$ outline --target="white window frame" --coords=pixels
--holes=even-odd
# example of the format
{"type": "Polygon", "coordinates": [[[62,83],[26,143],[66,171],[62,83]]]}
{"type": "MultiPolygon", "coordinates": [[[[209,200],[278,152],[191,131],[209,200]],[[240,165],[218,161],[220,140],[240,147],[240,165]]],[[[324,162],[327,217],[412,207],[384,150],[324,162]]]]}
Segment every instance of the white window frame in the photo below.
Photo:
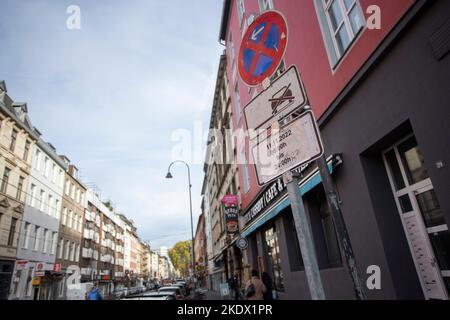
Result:
{"type": "Polygon", "coordinates": [[[25,229],[24,227],[25,233],[25,238],[23,246],[24,249],[29,249],[29,243],[31,232],[31,223],[26,222],[25,225],[25,229]]]}
{"type": "Polygon", "coordinates": [[[40,194],[40,202],[41,200],[40,205],[40,211],[45,212],[45,190],[41,189],[40,194]]]}
{"type": "Polygon", "coordinates": [[[245,11],[244,0],[236,0],[237,10],[239,22],[240,28],[242,28],[244,20],[245,15],[245,11]]]}
{"type": "Polygon", "coordinates": [[[36,193],[37,189],[36,185],[32,184],[31,185],[30,190],[31,195],[31,199],[30,199],[29,203],[31,207],[35,207],[36,203],[36,193]]]}
{"type": "Polygon", "coordinates": [[[244,193],[248,193],[250,190],[250,175],[248,163],[247,159],[246,155],[247,156],[245,147],[244,147],[241,152],[241,157],[243,169],[243,189],[244,193]]]}
{"type": "Polygon", "coordinates": [[[54,209],[53,204],[53,197],[50,193],[48,196],[48,212],[47,212],[51,217],[53,214],[54,209]]]}
{"type": "Polygon", "coordinates": [[[39,249],[40,244],[41,230],[42,229],[41,227],[35,226],[35,233],[34,231],[35,237],[34,242],[33,251],[38,251],[39,249]]]}
{"type": "Polygon", "coordinates": [[[319,20],[323,37],[331,65],[334,70],[337,67],[342,59],[350,49],[357,38],[359,34],[361,34],[366,27],[365,24],[365,18],[359,0],[355,0],[347,11],[344,0],[314,0],[314,2],[319,20]],[[341,23],[334,32],[330,16],[330,11],[332,4],[337,1],[338,2],[342,19],[341,23]],[[352,25],[349,16],[351,12],[355,7],[357,6],[363,22],[363,26],[357,31],[353,31],[352,25]],[[349,41],[348,45],[341,51],[337,40],[337,36],[342,28],[345,28],[349,41]],[[331,45],[329,39],[331,39],[331,45]]]}
{"type": "Polygon", "coordinates": [[[260,12],[269,11],[267,10],[272,10],[274,9],[273,0],[258,0],[259,8],[260,8],[260,12]]]}
{"type": "Polygon", "coordinates": [[[69,228],[73,228],[73,211],[69,209],[68,218],[67,225],[69,228]]]}
{"type": "Polygon", "coordinates": [[[39,171],[40,167],[41,153],[42,152],[38,149],[36,149],[35,156],[35,169],[39,171]]]}
{"type": "Polygon", "coordinates": [[[71,241],[67,240],[65,242],[65,249],[64,256],[64,260],[68,260],[69,259],[70,249],[70,242],[71,241]]]}
{"type": "Polygon", "coordinates": [[[52,241],[51,254],[54,255],[56,254],[57,242],[58,233],[57,232],[53,232],[52,239],[52,241]]]}
{"type": "Polygon", "coordinates": [[[62,213],[62,217],[61,222],[63,225],[67,225],[67,213],[68,215],[67,209],[68,208],[64,207],[62,213]]]}
{"type": "Polygon", "coordinates": [[[49,245],[48,245],[50,240],[49,239],[49,231],[48,229],[44,229],[44,240],[43,249],[43,253],[47,253],[48,251],[49,245]]]}
{"type": "Polygon", "coordinates": [[[238,123],[240,122],[242,115],[242,104],[240,96],[238,83],[237,81],[234,87],[235,104],[236,118],[238,123]]]}
{"type": "Polygon", "coordinates": [[[59,242],[60,248],[59,246],[58,259],[62,259],[64,250],[64,240],[62,237],[59,242]]]}
{"type": "Polygon", "coordinates": [[[60,205],[60,201],[57,199],[55,199],[55,216],[59,221],[60,217],[60,208],[59,210],[60,205]]]}

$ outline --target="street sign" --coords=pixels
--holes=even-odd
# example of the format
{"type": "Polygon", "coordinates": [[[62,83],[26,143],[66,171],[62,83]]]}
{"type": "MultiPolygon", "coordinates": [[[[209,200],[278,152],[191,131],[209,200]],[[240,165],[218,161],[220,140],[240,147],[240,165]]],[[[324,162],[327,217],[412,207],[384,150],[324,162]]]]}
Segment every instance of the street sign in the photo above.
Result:
{"type": "Polygon", "coordinates": [[[256,86],[260,84],[275,73],[283,58],[287,47],[288,33],[287,24],[282,14],[276,11],[266,11],[255,19],[243,36],[239,52],[238,63],[238,70],[241,78],[248,86],[256,86]]]}
{"type": "Polygon", "coordinates": [[[313,114],[310,110],[301,114],[292,121],[277,131],[273,131],[271,134],[252,146],[252,154],[257,173],[258,183],[262,185],[278,177],[286,172],[304,164],[315,160],[322,156],[324,151],[320,136],[318,127],[313,114]]]}
{"type": "Polygon", "coordinates": [[[248,240],[244,237],[242,237],[237,240],[236,244],[239,249],[244,250],[248,247],[248,240]]]}
{"type": "Polygon", "coordinates": [[[271,126],[274,122],[281,119],[295,110],[303,106],[307,103],[306,95],[296,66],[292,66],[278,78],[265,90],[264,90],[251,101],[247,105],[244,109],[244,113],[247,125],[247,129],[266,129],[271,126]]]}
{"type": "Polygon", "coordinates": [[[221,201],[224,205],[231,206],[237,206],[238,204],[238,197],[239,196],[235,195],[228,194],[224,196],[221,201]]]}
{"type": "Polygon", "coordinates": [[[17,260],[16,265],[16,270],[23,270],[27,268],[28,266],[29,261],[27,260],[17,260]]]}
{"type": "Polygon", "coordinates": [[[40,271],[45,270],[45,263],[39,262],[40,263],[36,263],[35,270],[36,271],[40,271]]]}
{"type": "Polygon", "coordinates": [[[45,271],[35,271],[34,275],[37,277],[44,277],[45,275],[45,271]]]}
{"type": "Polygon", "coordinates": [[[55,263],[53,267],[53,271],[56,272],[60,272],[61,270],[61,264],[59,263],[55,263]]]}

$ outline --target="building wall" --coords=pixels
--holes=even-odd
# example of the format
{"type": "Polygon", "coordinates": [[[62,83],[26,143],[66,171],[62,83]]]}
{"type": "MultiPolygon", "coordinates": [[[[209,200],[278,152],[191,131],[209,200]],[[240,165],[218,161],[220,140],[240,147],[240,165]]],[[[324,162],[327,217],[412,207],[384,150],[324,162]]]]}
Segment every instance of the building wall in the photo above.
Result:
{"type": "MultiPolygon", "coordinates": [[[[382,30],[363,30],[335,71],[331,68],[314,3],[314,1],[299,1],[279,0],[274,2],[274,9],[280,11],[287,19],[289,36],[285,59],[286,68],[295,64],[299,69],[314,112],[317,118],[321,117],[337,96],[345,87],[355,74],[405,13],[415,1],[411,0],[392,1],[388,0],[359,0],[362,11],[366,12],[369,5],[376,5],[380,7],[382,14],[382,30]]],[[[237,83],[239,93],[241,109],[263,88],[259,87],[251,89],[242,82],[235,69],[237,65],[231,61],[230,34],[231,36],[237,62],[242,35],[246,28],[246,21],[250,14],[259,14],[260,10],[257,0],[246,0],[244,4],[245,11],[242,29],[238,18],[237,1],[231,1],[230,18],[227,27],[226,39],[228,61],[227,66],[227,74],[230,81],[230,88],[233,110],[236,110],[236,96],[233,89],[237,83]]],[[[260,190],[253,166],[249,166],[250,191],[242,193],[242,203],[244,210],[260,190]]],[[[235,128],[245,128],[245,123],[242,116],[238,118],[238,112],[233,112],[233,122],[235,128]]],[[[244,185],[243,170],[244,166],[240,165],[240,184],[244,185]]],[[[241,149],[245,147],[241,143],[238,147],[238,156],[242,164],[241,149]]],[[[249,151],[247,150],[247,162],[249,158],[249,151]]]]}
{"type": "MultiPolygon", "coordinates": [[[[31,163],[31,149],[37,138],[37,135],[31,133],[31,128],[27,128],[25,123],[17,115],[12,105],[12,101],[6,92],[6,85],[1,81],[0,94],[0,169],[2,188],[0,191],[0,262],[2,273],[0,281],[0,299],[7,299],[9,294],[11,281],[16,279],[14,270],[18,247],[20,246],[19,240],[21,233],[21,226],[23,219],[23,214],[31,163]],[[15,146],[11,149],[12,134],[13,130],[17,131],[15,146]],[[4,174],[7,167],[10,171],[8,180],[4,179],[4,174]],[[25,153],[25,147],[27,140],[29,144],[29,151],[25,153]],[[22,185],[22,189],[19,188],[19,180],[21,176],[23,178],[22,185]]],[[[14,286],[12,294],[16,295],[14,286]]]]}
{"type": "MultiPolygon", "coordinates": [[[[449,95],[446,86],[450,72],[448,56],[437,60],[430,45],[431,37],[448,19],[449,3],[444,1],[429,2],[423,1],[380,1],[373,1],[382,8],[383,27],[381,31],[364,30],[335,71],[330,67],[315,10],[310,2],[289,2],[292,7],[282,7],[287,1],[275,1],[275,8],[286,15],[291,35],[286,56],[286,67],[296,64],[301,74],[313,109],[319,121],[327,155],[342,153],[343,165],[333,174],[351,240],[364,283],[368,276],[366,272],[368,266],[377,265],[382,269],[381,290],[366,290],[369,299],[423,299],[424,295],[418,277],[381,155],[384,150],[412,132],[417,140],[448,226],[449,225],[448,170],[439,164],[448,162],[450,156],[445,147],[449,138],[447,127],[449,95]],[[292,34],[297,36],[292,42],[292,34]],[[408,21],[410,27],[404,28],[408,21]]],[[[280,262],[286,288],[279,293],[282,299],[308,299],[309,295],[304,270],[292,270],[290,263],[294,256],[290,247],[293,232],[290,212],[283,212],[269,222],[275,226],[279,238],[280,262]]],[[[354,298],[352,284],[345,266],[330,266],[325,263],[321,230],[316,223],[317,215],[311,202],[318,191],[314,190],[305,195],[304,201],[309,213],[324,286],[327,297],[333,299],[354,298]]],[[[267,258],[267,246],[264,232],[267,224],[249,235],[250,245],[247,251],[251,265],[261,271],[273,268],[267,258]]],[[[236,7],[232,1],[230,27],[233,33],[242,34],[237,22],[236,7]]],[[[242,195],[244,208],[254,200],[259,188],[250,188],[249,193],[242,195]]],[[[239,79],[242,106],[247,102],[251,94],[239,79]]],[[[245,1],[249,12],[256,10],[252,1],[245,1]]],[[[257,185],[254,170],[250,174],[251,185],[257,185]]],[[[369,2],[360,0],[364,12],[369,2]]],[[[445,250],[450,251],[448,242],[445,250]]],[[[232,74],[232,67],[227,70],[232,74]]]]}

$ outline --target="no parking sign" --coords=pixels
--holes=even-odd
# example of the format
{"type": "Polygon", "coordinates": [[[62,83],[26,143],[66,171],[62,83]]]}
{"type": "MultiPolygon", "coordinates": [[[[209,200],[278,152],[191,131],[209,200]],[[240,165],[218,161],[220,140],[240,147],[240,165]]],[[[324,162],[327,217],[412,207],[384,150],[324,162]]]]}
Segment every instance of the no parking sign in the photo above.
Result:
{"type": "Polygon", "coordinates": [[[287,23],[282,14],[276,11],[267,11],[256,18],[254,22],[249,26],[242,40],[239,53],[238,68],[241,79],[249,86],[257,86],[275,73],[283,58],[286,50],[288,37],[287,23]]]}

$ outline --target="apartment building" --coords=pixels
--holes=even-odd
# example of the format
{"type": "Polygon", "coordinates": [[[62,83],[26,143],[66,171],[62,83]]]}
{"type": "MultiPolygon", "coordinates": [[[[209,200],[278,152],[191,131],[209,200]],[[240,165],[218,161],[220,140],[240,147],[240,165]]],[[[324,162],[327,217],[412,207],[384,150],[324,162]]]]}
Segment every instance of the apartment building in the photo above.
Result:
{"type": "Polygon", "coordinates": [[[25,206],[17,255],[17,259],[28,261],[26,268],[20,267],[20,272],[17,291],[9,298],[43,300],[55,299],[55,284],[61,281],[61,274],[54,269],[57,252],[59,227],[60,223],[64,178],[64,173],[67,166],[59,157],[54,146],[40,138],[31,150],[32,164],[25,206]]]}
{"type": "MultiPolygon", "coordinates": [[[[21,227],[23,221],[25,202],[27,198],[28,186],[31,172],[32,158],[32,150],[39,136],[32,125],[27,113],[27,105],[23,103],[16,103],[8,96],[5,81],[0,81],[0,172],[1,176],[0,191],[0,299],[6,299],[10,296],[18,298],[21,294],[21,287],[19,283],[22,271],[17,269],[15,264],[20,245],[20,237],[23,231],[21,227]],[[10,295],[10,287],[13,289],[10,295]]],[[[22,265],[28,266],[28,261],[21,261],[22,265]]]]}
{"type": "Polygon", "coordinates": [[[220,283],[226,282],[234,273],[244,273],[241,251],[234,246],[239,233],[227,233],[224,208],[221,201],[226,195],[237,195],[241,193],[238,178],[237,152],[235,139],[240,137],[233,137],[234,127],[232,121],[233,112],[231,101],[227,71],[227,55],[222,55],[220,60],[211,115],[204,169],[205,176],[202,189],[203,203],[203,208],[205,216],[205,233],[211,244],[210,251],[208,255],[208,265],[209,285],[214,290],[219,290],[220,283]]]}
{"type": "Polygon", "coordinates": [[[62,199],[61,216],[59,230],[57,254],[55,263],[62,275],[55,292],[54,299],[65,299],[67,288],[67,277],[71,274],[76,271],[79,266],[82,253],[83,225],[84,215],[86,207],[86,187],[81,183],[79,175],[78,168],[70,162],[66,156],[59,156],[67,166],[64,177],[64,191],[62,199]]]}

